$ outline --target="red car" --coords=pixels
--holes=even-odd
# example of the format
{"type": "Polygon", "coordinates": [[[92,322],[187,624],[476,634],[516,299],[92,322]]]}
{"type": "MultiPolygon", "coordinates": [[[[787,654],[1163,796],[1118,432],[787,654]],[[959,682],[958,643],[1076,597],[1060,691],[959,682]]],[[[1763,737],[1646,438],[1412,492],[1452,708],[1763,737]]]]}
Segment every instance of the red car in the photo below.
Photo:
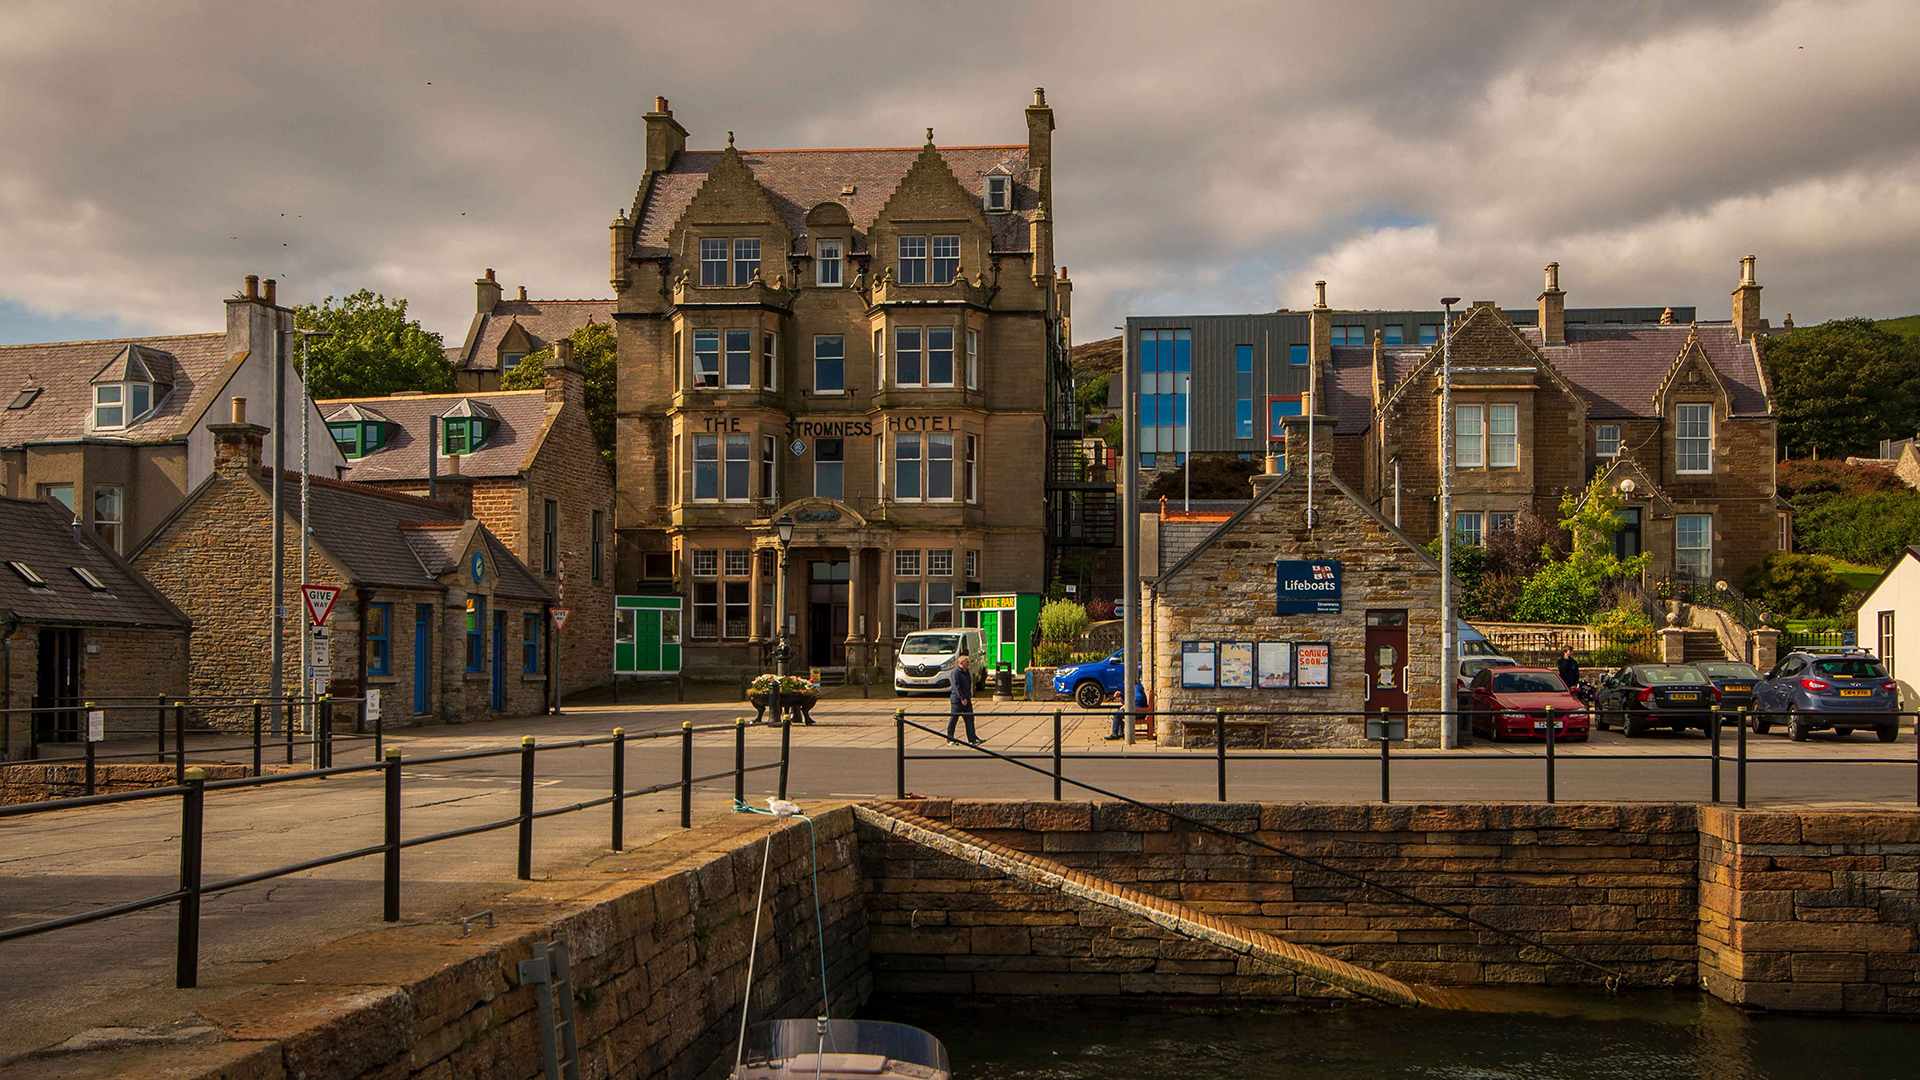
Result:
{"type": "Polygon", "coordinates": [[[1553,718],[1555,740],[1586,741],[1589,736],[1589,717],[1586,707],[1572,694],[1556,672],[1551,669],[1507,666],[1487,668],[1476,673],[1469,685],[1469,710],[1474,734],[1485,734],[1495,741],[1516,737],[1546,737],[1549,710],[1553,718]]]}

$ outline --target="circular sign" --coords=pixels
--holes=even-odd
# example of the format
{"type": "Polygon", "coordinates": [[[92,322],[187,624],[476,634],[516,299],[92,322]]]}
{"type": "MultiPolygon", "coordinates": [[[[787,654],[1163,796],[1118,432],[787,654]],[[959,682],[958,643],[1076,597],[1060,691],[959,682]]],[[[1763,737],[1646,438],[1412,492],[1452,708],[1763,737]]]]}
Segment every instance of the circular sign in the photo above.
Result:
{"type": "Polygon", "coordinates": [[[471,573],[476,582],[484,581],[486,571],[484,553],[477,551],[472,555],[471,566],[471,573]]]}
{"type": "Polygon", "coordinates": [[[799,456],[803,455],[805,448],[804,442],[796,438],[790,445],[790,450],[795,456],[799,456]]]}

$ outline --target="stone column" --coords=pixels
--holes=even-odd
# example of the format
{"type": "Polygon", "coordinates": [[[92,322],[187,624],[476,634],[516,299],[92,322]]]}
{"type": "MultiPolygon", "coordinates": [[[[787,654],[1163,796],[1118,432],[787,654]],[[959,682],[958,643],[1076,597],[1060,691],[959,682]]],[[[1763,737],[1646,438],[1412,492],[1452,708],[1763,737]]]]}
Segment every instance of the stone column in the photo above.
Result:
{"type": "Polygon", "coordinates": [[[1780,630],[1769,626],[1764,626],[1752,631],[1753,655],[1753,666],[1764,676],[1778,663],[1780,630]]]}
{"type": "Polygon", "coordinates": [[[750,550],[750,632],[749,643],[753,648],[753,654],[757,659],[766,641],[761,629],[765,615],[762,598],[762,589],[764,561],[768,556],[765,547],[756,546],[750,550]]]}
{"type": "Polygon", "coordinates": [[[1684,628],[1677,626],[1677,616],[1669,613],[1667,620],[1669,625],[1660,630],[1660,662],[1674,664],[1684,662],[1684,628]]]}
{"type": "Polygon", "coordinates": [[[894,598],[893,563],[891,546],[876,548],[879,563],[878,574],[878,595],[875,607],[875,615],[879,624],[874,635],[875,643],[875,655],[872,662],[884,668],[892,663],[893,634],[892,611],[894,598]]]}
{"type": "Polygon", "coordinates": [[[857,669],[863,670],[866,662],[864,640],[860,634],[860,620],[864,612],[865,598],[862,585],[866,547],[853,546],[848,549],[849,564],[848,601],[848,628],[845,640],[848,667],[850,671],[857,669]]]}

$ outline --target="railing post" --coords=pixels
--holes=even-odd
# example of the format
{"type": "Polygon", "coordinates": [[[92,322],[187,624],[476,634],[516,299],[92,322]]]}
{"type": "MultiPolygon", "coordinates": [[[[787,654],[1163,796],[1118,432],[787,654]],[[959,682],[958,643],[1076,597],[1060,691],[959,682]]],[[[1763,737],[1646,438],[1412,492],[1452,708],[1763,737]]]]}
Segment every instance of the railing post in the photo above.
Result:
{"type": "Polygon", "coordinates": [[[85,795],[90,796],[96,794],[96,743],[89,738],[85,744],[85,795]]]}
{"type": "Polygon", "coordinates": [[[746,718],[740,715],[736,720],[734,746],[734,797],[737,804],[745,805],[744,791],[745,773],[745,748],[746,718]]]}
{"type": "Polygon", "coordinates": [[[252,775],[257,778],[263,774],[263,708],[260,700],[253,700],[252,705],[251,727],[252,743],[252,775]]]}
{"type": "Polygon", "coordinates": [[[905,712],[904,708],[897,708],[894,714],[896,733],[896,799],[905,799],[906,795],[905,712]]]}
{"type": "Polygon", "coordinates": [[[1546,801],[1549,805],[1555,802],[1556,790],[1556,754],[1555,709],[1549,706],[1545,711],[1546,717],[1546,801]]]}
{"type": "Polygon", "coordinates": [[[1216,761],[1217,801],[1224,803],[1227,799],[1227,779],[1226,734],[1224,711],[1217,706],[1214,710],[1214,717],[1216,721],[1216,761]]]}
{"type": "Polygon", "coordinates": [[[624,836],[625,765],[626,761],[625,732],[623,727],[616,727],[613,731],[611,781],[612,790],[611,813],[611,849],[615,851],[624,850],[624,836]]]}
{"type": "Polygon", "coordinates": [[[1063,775],[1062,764],[1062,709],[1056,708],[1052,714],[1053,737],[1052,758],[1052,796],[1054,801],[1060,801],[1062,797],[1062,781],[1063,775]]]}
{"type": "Polygon", "coordinates": [[[288,708],[284,696],[274,708],[279,717],[274,726],[283,737],[285,749],[285,763],[289,766],[293,765],[295,756],[294,746],[296,739],[295,724],[299,710],[288,708]]]}
{"type": "Polygon", "coordinates": [[[1739,716],[1739,726],[1736,733],[1736,803],[1738,808],[1745,809],[1747,800],[1747,708],[1742,706],[1739,716]]]}
{"type": "Polygon", "coordinates": [[[400,917],[401,814],[402,810],[401,789],[401,751],[397,748],[384,755],[383,762],[385,829],[383,863],[383,920],[396,923],[400,917]]]}
{"type": "Polygon", "coordinates": [[[315,722],[316,726],[315,736],[317,753],[321,763],[320,767],[328,768],[332,767],[332,736],[333,732],[332,713],[332,698],[330,694],[322,694],[319,699],[315,722]]]}
{"type": "Polygon", "coordinates": [[[182,795],[182,818],[179,887],[182,896],[179,902],[176,947],[176,987],[182,989],[196,988],[200,917],[205,770],[195,767],[182,778],[187,790],[182,795]]]}
{"type": "Polygon", "coordinates": [[[175,738],[174,745],[176,782],[185,783],[185,761],[184,733],[186,718],[186,706],[183,700],[175,705],[175,738]]]}
{"type": "MultiPolygon", "coordinates": [[[[382,715],[374,717],[374,729],[375,755],[376,759],[384,758],[384,708],[382,715]]],[[[363,717],[366,710],[366,703],[363,696],[360,708],[363,717]]]]}
{"type": "MultiPolygon", "coordinates": [[[[157,756],[156,763],[164,765],[166,761],[167,747],[167,718],[166,699],[164,695],[159,695],[156,711],[157,745],[157,756]]],[[[34,729],[30,724],[30,732],[34,729]]]]}
{"type": "Polygon", "coordinates": [[[782,715],[781,720],[781,744],[778,789],[778,797],[783,800],[787,798],[790,766],[791,715],[782,715]]]}
{"type": "Polygon", "coordinates": [[[1710,799],[1713,804],[1718,804],[1721,800],[1721,733],[1723,722],[1723,705],[1716,704],[1711,715],[1710,726],[1711,746],[1710,750],[1711,764],[1710,799]]]}
{"type": "MultiPolygon", "coordinates": [[[[682,729],[681,763],[682,767],[680,824],[682,828],[691,828],[691,787],[693,775],[693,726],[691,721],[684,721],[682,729]]],[[[785,795],[783,783],[782,797],[785,795]]]]}
{"type": "Polygon", "coordinates": [[[1383,804],[1390,803],[1390,738],[1386,737],[1391,734],[1388,710],[1383,707],[1382,712],[1384,728],[1380,742],[1380,780],[1381,800],[1383,804]]]}
{"type": "Polygon", "coordinates": [[[535,769],[535,740],[533,736],[524,736],[521,743],[517,875],[520,880],[531,880],[531,871],[533,824],[533,789],[535,769]]]}

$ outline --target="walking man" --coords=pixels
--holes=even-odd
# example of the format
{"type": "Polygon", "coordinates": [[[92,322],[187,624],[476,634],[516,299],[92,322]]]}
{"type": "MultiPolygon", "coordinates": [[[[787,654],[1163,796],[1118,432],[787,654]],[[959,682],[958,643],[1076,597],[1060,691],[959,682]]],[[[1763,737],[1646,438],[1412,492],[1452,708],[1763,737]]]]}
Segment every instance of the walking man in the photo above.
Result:
{"type": "Polygon", "coordinates": [[[976,733],[973,708],[973,682],[969,667],[970,657],[963,652],[952,674],[950,696],[950,715],[947,737],[953,743],[957,722],[964,714],[967,742],[977,745],[980,741],[976,733]]]}
{"type": "Polygon", "coordinates": [[[1574,658],[1572,646],[1563,646],[1562,656],[1557,663],[1557,671],[1561,679],[1566,685],[1569,691],[1576,690],[1580,682],[1580,666],[1574,658]]]}

